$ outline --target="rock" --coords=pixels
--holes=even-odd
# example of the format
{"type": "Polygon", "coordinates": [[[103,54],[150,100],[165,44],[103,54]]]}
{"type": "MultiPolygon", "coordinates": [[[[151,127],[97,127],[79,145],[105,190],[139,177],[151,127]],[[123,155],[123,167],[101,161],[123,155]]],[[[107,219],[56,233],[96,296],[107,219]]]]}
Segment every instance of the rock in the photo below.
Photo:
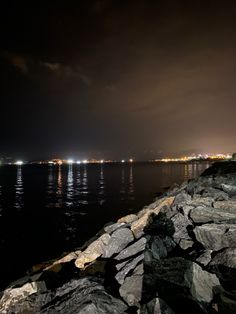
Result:
{"type": "Polygon", "coordinates": [[[103,286],[101,281],[95,277],[91,278],[85,278],[71,281],[66,284],[57,290],[55,294],[49,302],[40,307],[41,310],[37,313],[54,314],[74,313],[83,314],[104,314],[108,313],[121,314],[127,310],[127,306],[120,300],[108,294],[105,290],[103,286]]]}
{"type": "MultiPolygon", "coordinates": [[[[136,267],[139,262],[143,261],[144,257],[144,255],[143,253],[138,256],[134,258],[132,258],[127,262],[125,264],[123,268],[117,273],[115,277],[118,282],[118,283],[122,285],[126,277],[129,273],[132,270],[136,267]]],[[[119,263],[117,266],[118,270],[120,268],[119,263]]]]}
{"type": "MultiPolygon", "coordinates": [[[[179,257],[169,258],[163,259],[154,263],[145,264],[144,287],[144,295],[151,298],[151,295],[156,294],[163,297],[168,304],[173,305],[173,310],[180,307],[179,300],[192,300],[193,303],[198,304],[200,307],[210,303],[213,298],[213,290],[215,287],[220,285],[219,281],[215,275],[203,270],[198,264],[179,257]]],[[[189,309],[185,308],[187,312],[191,309],[192,305],[191,303],[189,309]]],[[[187,306],[188,302],[184,305],[187,306]]]]}
{"type": "Polygon", "coordinates": [[[0,305],[0,313],[4,314],[13,313],[11,312],[18,313],[13,311],[10,309],[16,308],[17,310],[19,300],[21,302],[23,302],[29,296],[36,293],[41,293],[45,291],[46,291],[46,286],[44,282],[42,281],[38,281],[40,282],[29,282],[24,284],[23,286],[15,288],[9,288],[5,290],[2,297],[1,296],[0,305]]]}
{"type": "Polygon", "coordinates": [[[153,214],[154,216],[154,212],[155,211],[151,210],[147,212],[137,220],[132,223],[131,225],[131,229],[136,239],[140,238],[144,233],[144,228],[150,224],[152,220],[153,214]]]}
{"type": "Polygon", "coordinates": [[[137,266],[135,270],[131,276],[127,277],[126,278],[122,286],[120,287],[119,292],[121,296],[129,306],[135,306],[139,307],[140,302],[142,297],[142,293],[143,273],[143,264],[137,266]]]}
{"type": "Polygon", "coordinates": [[[236,211],[233,213],[229,212],[225,209],[221,209],[210,207],[197,207],[192,210],[191,211],[189,216],[190,216],[194,223],[208,223],[212,222],[217,223],[227,223],[231,224],[232,223],[236,223],[236,211]]]}
{"type": "Polygon", "coordinates": [[[209,186],[207,187],[206,187],[202,190],[201,195],[204,197],[210,197],[217,201],[217,200],[221,201],[219,200],[225,200],[229,199],[229,198],[228,194],[219,189],[209,186]]]}
{"type": "Polygon", "coordinates": [[[166,303],[163,299],[159,298],[155,298],[148,302],[148,303],[143,305],[141,308],[139,313],[142,314],[174,314],[174,312],[172,310],[166,303]]]}
{"type": "Polygon", "coordinates": [[[143,251],[144,251],[146,244],[147,241],[145,237],[143,237],[131,245],[122,250],[115,258],[115,260],[121,260],[126,259],[143,251]]]}
{"type": "Polygon", "coordinates": [[[234,200],[230,199],[232,200],[222,201],[217,201],[213,203],[213,207],[215,208],[222,209],[226,210],[231,213],[236,213],[236,200],[234,200]]]}
{"type": "Polygon", "coordinates": [[[204,266],[207,266],[211,260],[211,256],[212,250],[206,250],[195,260],[199,263],[204,266]]]}
{"type": "Polygon", "coordinates": [[[224,192],[225,191],[230,197],[235,196],[236,196],[236,187],[235,185],[223,184],[221,186],[224,192]]]}
{"type": "Polygon", "coordinates": [[[173,205],[174,206],[178,205],[179,207],[182,204],[188,204],[188,202],[191,202],[192,197],[187,193],[184,191],[182,191],[182,192],[176,195],[174,200],[173,205]]]}
{"type": "Polygon", "coordinates": [[[112,234],[107,244],[107,245],[104,249],[103,257],[108,258],[117,253],[121,252],[128,244],[134,240],[134,238],[133,234],[131,230],[127,228],[120,228],[115,231],[112,234]]]}
{"type": "Polygon", "coordinates": [[[236,300],[232,298],[230,298],[225,294],[222,293],[220,296],[218,304],[218,309],[219,313],[235,314],[236,312],[236,300]]]}
{"type": "Polygon", "coordinates": [[[154,259],[159,259],[167,257],[168,254],[174,249],[176,245],[174,241],[170,237],[166,236],[155,236],[151,238],[151,249],[152,255],[154,259]]]}
{"type": "Polygon", "coordinates": [[[203,224],[205,225],[195,227],[193,231],[198,242],[199,242],[207,249],[215,251],[221,250],[221,249],[229,247],[235,247],[236,245],[236,225],[230,224],[203,224]]]}
{"type": "Polygon", "coordinates": [[[116,223],[115,223],[108,225],[105,226],[104,229],[105,232],[110,234],[114,232],[116,230],[122,227],[124,227],[127,225],[124,223],[118,222],[116,223]]]}
{"type": "Polygon", "coordinates": [[[182,248],[180,249],[186,250],[192,247],[194,243],[192,240],[181,239],[179,243],[179,246],[182,248]]]}
{"type": "Polygon", "coordinates": [[[227,248],[220,252],[215,255],[210,264],[210,266],[216,266],[221,265],[225,266],[229,268],[234,268],[236,271],[236,248],[227,248]]]}
{"type": "Polygon", "coordinates": [[[123,217],[119,219],[118,218],[118,223],[131,223],[137,220],[138,218],[138,216],[134,214],[130,214],[128,215],[123,217]]]}
{"type": "Polygon", "coordinates": [[[85,251],[81,252],[75,262],[76,267],[80,268],[84,268],[85,264],[89,263],[95,260],[104,253],[105,246],[107,245],[110,239],[110,235],[106,233],[99,238],[90,244],[85,251]]]}
{"type": "Polygon", "coordinates": [[[177,244],[179,243],[181,239],[190,240],[192,240],[188,233],[187,227],[192,226],[192,225],[191,221],[184,216],[183,214],[179,213],[177,214],[171,218],[172,224],[173,222],[174,232],[173,237],[175,241],[177,244]]]}

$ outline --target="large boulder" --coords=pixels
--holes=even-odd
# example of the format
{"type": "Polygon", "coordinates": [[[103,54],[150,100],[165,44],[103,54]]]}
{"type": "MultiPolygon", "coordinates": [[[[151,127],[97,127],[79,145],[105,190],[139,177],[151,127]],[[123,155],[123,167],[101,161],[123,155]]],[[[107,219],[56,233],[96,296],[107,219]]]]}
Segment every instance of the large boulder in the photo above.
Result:
{"type": "Polygon", "coordinates": [[[193,231],[197,240],[197,241],[201,243],[205,249],[216,251],[229,247],[235,247],[236,245],[236,225],[234,224],[217,224],[211,223],[213,224],[206,224],[199,226],[195,227],[193,231]]]}
{"type": "Polygon", "coordinates": [[[210,207],[197,207],[193,209],[192,209],[190,213],[190,217],[193,221],[193,222],[197,224],[202,223],[208,223],[212,222],[217,223],[225,223],[232,224],[236,223],[236,210],[234,214],[232,212],[225,209],[221,209],[210,207]]]}

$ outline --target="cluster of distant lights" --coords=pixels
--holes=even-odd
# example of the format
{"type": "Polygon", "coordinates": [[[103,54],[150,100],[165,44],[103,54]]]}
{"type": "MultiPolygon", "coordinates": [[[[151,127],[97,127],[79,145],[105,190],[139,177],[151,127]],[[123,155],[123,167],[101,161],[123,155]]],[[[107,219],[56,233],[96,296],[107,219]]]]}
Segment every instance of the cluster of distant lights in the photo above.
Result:
{"type": "Polygon", "coordinates": [[[203,154],[205,155],[199,154],[199,155],[193,156],[185,156],[177,158],[165,158],[157,160],[154,161],[169,162],[186,162],[188,161],[201,159],[205,160],[210,159],[215,160],[220,159],[218,160],[227,159],[233,158],[231,154],[203,154]]]}
{"type": "MultiPolygon", "coordinates": [[[[48,164],[53,165],[57,164],[59,165],[66,164],[71,165],[76,164],[80,165],[81,164],[98,163],[102,164],[107,162],[104,159],[98,160],[94,162],[95,161],[86,160],[88,159],[81,160],[77,160],[77,161],[73,159],[69,159],[65,161],[60,160],[55,162],[56,161],[48,161],[48,164]]],[[[134,161],[131,157],[128,161],[129,162],[132,163],[134,161]]],[[[123,163],[127,162],[125,159],[123,159],[119,162],[123,163]]]]}

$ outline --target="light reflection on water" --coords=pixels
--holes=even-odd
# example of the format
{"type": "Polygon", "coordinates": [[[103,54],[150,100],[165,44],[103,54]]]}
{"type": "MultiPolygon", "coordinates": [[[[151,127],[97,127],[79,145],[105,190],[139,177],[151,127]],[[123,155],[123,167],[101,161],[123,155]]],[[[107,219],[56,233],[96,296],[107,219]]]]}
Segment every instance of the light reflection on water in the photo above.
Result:
{"type": "Polygon", "coordinates": [[[23,208],[24,205],[23,200],[24,189],[23,188],[22,174],[22,170],[21,166],[17,166],[17,174],[15,188],[15,208],[19,210],[23,208]]]}

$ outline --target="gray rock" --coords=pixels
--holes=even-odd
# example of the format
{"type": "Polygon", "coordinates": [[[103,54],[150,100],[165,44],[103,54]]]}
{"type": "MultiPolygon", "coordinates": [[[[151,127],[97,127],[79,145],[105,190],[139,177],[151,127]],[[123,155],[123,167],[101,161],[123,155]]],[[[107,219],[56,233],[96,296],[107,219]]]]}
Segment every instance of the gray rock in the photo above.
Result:
{"type": "Polygon", "coordinates": [[[234,196],[236,196],[236,185],[224,184],[222,184],[221,187],[223,190],[224,191],[231,197],[234,196]]]}
{"type": "Polygon", "coordinates": [[[192,240],[189,235],[188,232],[187,227],[192,225],[191,221],[186,218],[183,214],[179,213],[177,214],[171,218],[174,228],[175,231],[174,232],[173,237],[176,243],[179,243],[181,239],[190,240],[192,240]]]}
{"type": "Polygon", "coordinates": [[[143,275],[143,264],[140,264],[135,270],[131,276],[127,277],[126,278],[122,286],[120,287],[119,292],[121,296],[129,306],[137,306],[139,307],[142,296],[143,275]]]}
{"type": "MultiPolygon", "coordinates": [[[[119,284],[123,284],[126,277],[130,272],[132,270],[136,267],[138,263],[144,260],[144,255],[143,253],[141,254],[135,258],[131,258],[127,263],[125,263],[124,267],[117,273],[115,277],[119,284]]],[[[119,270],[120,266],[118,265],[117,265],[119,270]]]]}
{"type": "Polygon", "coordinates": [[[226,210],[231,213],[236,213],[236,200],[234,200],[230,199],[232,200],[222,201],[218,201],[214,202],[213,207],[215,208],[222,209],[226,210]]]}
{"type": "Polygon", "coordinates": [[[236,302],[235,298],[231,298],[227,295],[222,293],[220,296],[218,304],[218,309],[219,313],[231,314],[235,314],[236,312],[236,302]]]}
{"type": "Polygon", "coordinates": [[[118,223],[112,223],[114,224],[107,225],[104,227],[104,231],[109,234],[110,234],[119,228],[127,226],[126,225],[125,223],[121,223],[117,222],[118,223]]]}
{"type": "Polygon", "coordinates": [[[207,249],[215,251],[221,250],[221,249],[229,247],[235,247],[236,245],[236,225],[230,224],[206,224],[204,225],[195,227],[193,231],[198,242],[199,242],[207,249]]]}
{"type": "Polygon", "coordinates": [[[140,314],[174,314],[174,312],[172,310],[166,303],[163,299],[159,298],[155,298],[148,302],[148,303],[143,305],[140,310],[140,314]]]}
{"type": "Polygon", "coordinates": [[[186,204],[192,200],[190,199],[192,199],[190,195],[184,191],[182,191],[182,192],[176,195],[173,203],[173,206],[184,204],[186,204]]]}
{"type": "Polygon", "coordinates": [[[197,208],[192,209],[189,216],[194,222],[195,223],[208,223],[212,222],[217,223],[236,223],[236,212],[234,213],[229,212],[225,209],[221,209],[210,207],[195,207],[197,208]]]}
{"type": "Polygon", "coordinates": [[[236,248],[228,248],[216,254],[212,260],[211,261],[210,266],[216,266],[221,265],[225,266],[229,268],[235,268],[236,270],[236,248]]]}
{"type": "Polygon", "coordinates": [[[138,216],[134,214],[131,214],[127,215],[123,217],[118,220],[118,223],[127,223],[125,224],[131,223],[137,220],[138,218],[138,216]]]}
{"type": "Polygon", "coordinates": [[[163,237],[157,236],[155,236],[151,238],[151,249],[152,255],[154,259],[159,259],[167,257],[168,254],[174,249],[176,245],[174,241],[170,237],[166,236],[161,236],[163,237]]]}
{"type": "Polygon", "coordinates": [[[194,243],[192,240],[181,239],[179,243],[179,246],[182,248],[180,249],[186,250],[192,247],[194,243]]]}
{"type": "Polygon", "coordinates": [[[207,266],[211,260],[211,256],[212,250],[206,250],[195,260],[199,263],[204,266],[207,266]]]}
{"type": "MultiPolygon", "coordinates": [[[[145,292],[147,296],[152,291],[161,295],[166,296],[166,298],[176,302],[178,305],[178,297],[175,295],[191,298],[203,305],[211,302],[213,298],[213,288],[220,285],[219,281],[215,275],[203,270],[198,264],[179,257],[172,257],[174,258],[169,258],[158,261],[156,263],[146,264],[145,269],[144,282],[145,292]]],[[[171,305],[171,302],[167,303],[171,305]]]]}
{"type": "Polygon", "coordinates": [[[121,252],[128,244],[134,240],[134,238],[133,234],[131,230],[127,228],[120,228],[113,232],[107,245],[104,249],[104,252],[103,257],[108,258],[110,257],[114,254],[121,252]]]}
{"type": "Polygon", "coordinates": [[[211,207],[213,203],[215,200],[211,197],[203,197],[198,195],[194,195],[192,201],[188,204],[195,207],[201,206],[206,207],[211,207]]]}
{"type": "Polygon", "coordinates": [[[84,279],[74,280],[66,284],[57,290],[55,294],[52,298],[50,302],[46,303],[37,313],[57,314],[62,313],[95,314],[103,314],[109,313],[120,314],[126,312],[127,306],[120,300],[115,298],[107,293],[101,283],[95,278],[82,278],[84,279]]]}
{"type": "Polygon", "coordinates": [[[115,258],[117,260],[122,260],[128,258],[141,252],[144,251],[146,244],[147,241],[145,237],[143,237],[131,245],[122,250],[115,258]]]}

